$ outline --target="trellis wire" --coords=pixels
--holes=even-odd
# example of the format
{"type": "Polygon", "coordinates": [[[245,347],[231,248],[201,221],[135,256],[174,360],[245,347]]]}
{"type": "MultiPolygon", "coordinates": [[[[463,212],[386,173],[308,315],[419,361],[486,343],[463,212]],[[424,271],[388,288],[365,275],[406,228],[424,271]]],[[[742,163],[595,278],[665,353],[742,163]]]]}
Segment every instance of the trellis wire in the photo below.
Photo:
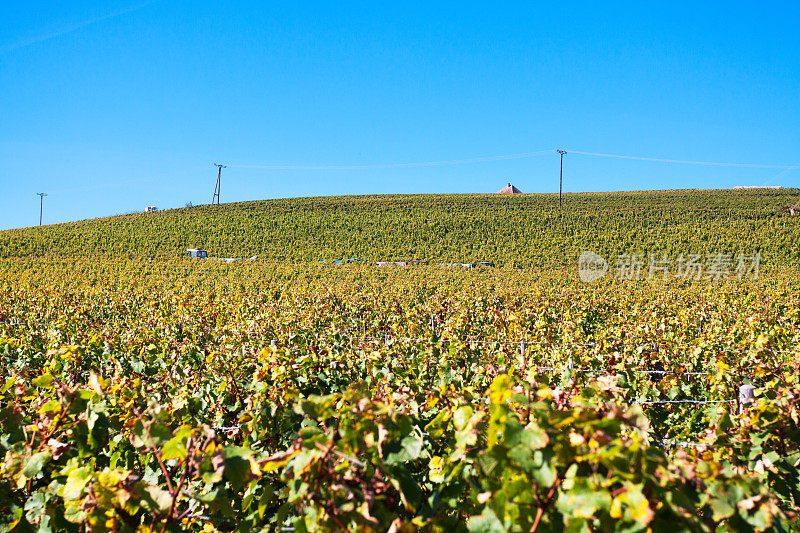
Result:
{"type": "Polygon", "coordinates": [[[655,443],[663,447],[668,447],[672,446],[679,447],[711,447],[715,444],[707,443],[702,443],[686,441],[682,441],[661,439],[653,439],[655,443]]]}
{"type": "Polygon", "coordinates": [[[697,405],[704,404],[713,404],[737,402],[737,399],[728,399],[726,400],[655,400],[633,401],[629,403],[632,405],[648,405],[671,404],[693,404],[697,405]]]}

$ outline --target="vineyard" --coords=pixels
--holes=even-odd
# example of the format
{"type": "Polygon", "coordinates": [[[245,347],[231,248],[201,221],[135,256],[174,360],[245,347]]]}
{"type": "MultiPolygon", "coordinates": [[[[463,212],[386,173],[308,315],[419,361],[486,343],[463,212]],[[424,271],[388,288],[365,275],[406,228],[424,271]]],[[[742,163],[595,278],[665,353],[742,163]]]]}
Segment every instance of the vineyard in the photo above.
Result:
{"type": "MultiPolygon", "coordinates": [[[[144,227],[160,246],[184,247],[199,214],[213,215],[215,207],[107,220],[1,233],[5,255],[20,255],[21,243],[34,255],[58,245],[77,253],[0,259],[0,529],[11,531],[591,531],[740,531],[797,529],[800,494],[799,362],[800,276],[787,260],[798,256],[795,220],[770,213],[787,199],[773,193],[747,196],[748,208],[727,219],[726,210],[745,200],[732,193],[699,195],[694,213],[669,211],[670,198],[662,197],[652,242],[692,246],[724,225],[753,228],[741,235],[722,233],[732,251],[776,240],[761,249],[768,265],[757,279],[685,280],[672,277],[632,281],[606,278],[591,284],[580,283],[573,269],[519,270],[508,259],[531,233],[498,241],[495,257],[506,259],[504,268],[482,270],[318,265],[262,260],[229,264],[189,259],[80,257],[96,239],[128,248],[107,251],[152,253],[145,235],[126,241],[125,232],[144,227]],[[663,241],[658,229],[686,233],[686,241],[663,241]],[[698,212],[724,213],[703,221],[698,212]]],[[[286,226],[298,220],[294,234],[250,237],[246,250],[230,248],[250,211],[255,228],[268,222],[257,209],[311,208],[316,200],[240,206],[228,229],[213,224],[209,239],[227,253],[278,250],[277,239],[299,239],[284,257],[316,253],[307,244],[321,215],[271,220],[286,226]]],[[[485,203],[490,214],[526,209],[530,217],[554,217],[553,210],[534,214],[535,197],[504,200],[470,197],[445,200],[424,224],[435,227],[450,201],[467,205],[485,203]]],[[[362,237],[352,225],[358,201],[331,200],[329,208],[341,204],[342,239],[351,244],[371,239],[381,218],[362,215],[362,237]]],[[[566,224],[573,236],[602,208],[622,199],[586,196],[582,215],[566,224]]],[[[536,232],[559,253],[570,251],[569,236],[524,222],[505,231],[536,232]]],[[[643,203],[633,194],[629,211],[601,222],[608,228],[642,225],[643,203]]],[[[428,257],[464,249],[433,245],[427,248],[396,248],[398,253],[428,257]]],[[[394,221],[409,215],[402,202],[438,202],[435,196],[397,201],[394,221]]],[[[359,249],[327,249],[319,234],[320,252],[341,257],[359,249]]],[[[559,255],[539,250],[528,257],[556,263],[559,255]]],[[[389,236],[375,245],[395,250],[389,236]]],[[[418,220],[406,232],[426,227],[418,220]]],[[[190,243],[215,248],[210,240],[190,243]]],[[[487,231],[501,233],[502,221],[487,231]]]]}
{"type": "Polygon", "coordinates": [[[188,248],[204,248],[214,257],[258,257],[274,261],[310,262],[362,257],[373,261],[418,260],[437,262],[490,261],[500,265],[545,268],[569,266],[583,250],[593,250],[607,258],[623,253],[666,253],[674,257],[681,253],[761,253],[768,264],[796,264],[800,259],[800,218],[784,214],[787,205],[800,203],[800,192],[796,189],[765,190],[667,191],[565,195],[564,211],[559,211],[557,196],[544,194],[508,195],[407,195],[301,198],[200,206],[23,229],[0,231],[0,257],[56,255],[104,255],[148,257],[175,257],[188,248]]]}

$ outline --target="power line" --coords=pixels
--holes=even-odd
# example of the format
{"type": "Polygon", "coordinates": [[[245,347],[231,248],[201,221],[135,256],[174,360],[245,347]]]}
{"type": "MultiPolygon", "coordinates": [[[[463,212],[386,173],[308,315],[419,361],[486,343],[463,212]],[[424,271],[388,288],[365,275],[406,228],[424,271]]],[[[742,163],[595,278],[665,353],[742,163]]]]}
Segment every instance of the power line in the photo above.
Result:
{"type": "Polygon", "coordinates": [[[762,184],[762,186],[766,186],[772,183],[778,179],[782,177],[793,170],[800,169],[800,164],[795,166],[786,168],[762,184]]]}
{"type": "Polygon", "coordinates": [[[200,173],[207,169],[207,165],[203,165],[179,171],[162,172],[146,176],[143,175],[138,177],[128,179],[102,183],[95,183],[90,186],[85,186],[66,188],[52,191],[59,194],[69,194],[79,192],[86,192],[99,190],[109,188],[118,188],[122,185],[150,183],[156,181],[164,182],[166,178],[184,177],[200,173]]]}
{"type": "Polygon", "coordinates": [[[541,151],[512,154],[453,160],[401,163],[378,164],[368,165],[279,165],[275,164],[263,165],[230,164],[226,166],[233,168],[263,169],[265,170],[366,170],[422,167],[445,166],[506,160],[522,159],[552,153],[552,150],[539,150],[541,151]]]}
{"type": "MultiPolygon", "coordinates": [[[[553,152],[549,150],[538,150],[540,151],[450,160],[398,163],[389,163],[362,165],[340,165],[332,164],[310,165],[305,164],[295,165],[271,164],[260,165],[242,164],[229,164],[228,167],[237,168],[271,170],[301,170],[305,171],[324,170],[368,170],[444,166],[529,158],[540,155],[544,155],[553,152]]],[[[569,153],[589,156],[678,164],[731,167],[777,169],[785,171],[800,169],[800,165],[783,165],[685,160],[677,159],[648,157],[569,150],[569,153]]],[[[562,159],[567,150],[555,150],[561,155],[562,159]]]]}
{"type": "Polygon", "coordinates": [[[157,0],[149,0],[141,4],[125,9],[121,10],[73,24],[62,27],[51,33],[45,34],[0,47],[0,53],[4,53],[14,51],[23,48],[67,34],[74,32],[87,26],[95,24],[102,21],[114,18],[137,11],[155,2],[157,0]]]}
{"type": "Polygon", "coordinates": [[[762,164],[740,163],[716,162],[671,159],[633,156],[624,155],[586,152],[570,150],[570,153],[591,156],[645,161],[681,164],[701,165],[708,166],[740,167],[753,168],[766,168],[792,170],[800,168],[800,166],[794,165],[770,165],[762,164]]]}

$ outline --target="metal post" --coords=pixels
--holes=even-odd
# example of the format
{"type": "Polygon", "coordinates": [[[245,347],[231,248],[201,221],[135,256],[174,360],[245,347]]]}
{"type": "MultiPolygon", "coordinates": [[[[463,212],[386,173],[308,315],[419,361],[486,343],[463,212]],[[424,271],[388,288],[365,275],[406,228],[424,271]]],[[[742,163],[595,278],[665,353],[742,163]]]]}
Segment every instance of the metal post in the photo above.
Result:
{"type": "Polygon", "coordinates": [[[567,151],[559,149],[555,150],[560,154],[560,166],[559,189],[559,209],[562,205],[562,193],[563,171],[563,158],[567,151]]]}
{"type": "Polygon", "coordinates": [[[43,203],[43,197],[48,195],[45,193],[37,193],[40,197],[40,215],[39,226],[43,225],[42,224],[43,203]]]}
{"type": "Polygon", "coordinates": [[[215,199],[218,206],[220,202],[221,184],[221,172],[223,168],[226,168],[226,165],[219,164],[215,164],[218,168],[218,175],[215,187],[214,195],[212,197],[212,201],[211,203],[213,206],[215,199]]]}
{"type": "Polygon", "coordinates": [[[754,403],[754,395],[755,387],[752,385],[743,385],[739,387],[738,401],[739,403],[739,414],[743,413],[745,404],[754,403]]]}

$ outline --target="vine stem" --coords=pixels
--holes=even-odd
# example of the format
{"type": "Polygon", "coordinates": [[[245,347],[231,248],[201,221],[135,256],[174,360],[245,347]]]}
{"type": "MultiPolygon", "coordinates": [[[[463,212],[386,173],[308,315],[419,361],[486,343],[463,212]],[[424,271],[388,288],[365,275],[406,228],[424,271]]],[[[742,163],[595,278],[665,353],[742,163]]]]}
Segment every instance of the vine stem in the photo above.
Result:
{"type": "Polygon", "coordinates": [[[187,457],[184,461],[184,470],[180,480],[176,489],[172,494],[172,499],[169,511],[167,517],[167,519],[163,525],[160,533],[164,533],[168,524],[171,521],[174,514],[177,500],[183,485],[188,475],[190,464],[189,457],[194,455],[195,445],[193,442],[191,449],[187,451],[187,457]]]}
{"type": "Polygon", "coordinates": [[[530,531],[532,533],[536,531],[539,525],[545,509],[547,507],[551,504],[554,496],[561,483],[561,478],[557,478],[555,483],[548,493],[546,500],[543,505],[537,506],[537,513],[534,522],[530,531]]]}
{"type": "Polygon", "coordinates": [[[133,408],[133,412],[142,424],[144,430],[150,442],[150,446],[159,465],[164,475],[170,493],[173,493],[174,489],[168,472],[161,458],[160,452],[159,452],[149,431],[149,426],[144,422],[138,409],[133,408]]]}

